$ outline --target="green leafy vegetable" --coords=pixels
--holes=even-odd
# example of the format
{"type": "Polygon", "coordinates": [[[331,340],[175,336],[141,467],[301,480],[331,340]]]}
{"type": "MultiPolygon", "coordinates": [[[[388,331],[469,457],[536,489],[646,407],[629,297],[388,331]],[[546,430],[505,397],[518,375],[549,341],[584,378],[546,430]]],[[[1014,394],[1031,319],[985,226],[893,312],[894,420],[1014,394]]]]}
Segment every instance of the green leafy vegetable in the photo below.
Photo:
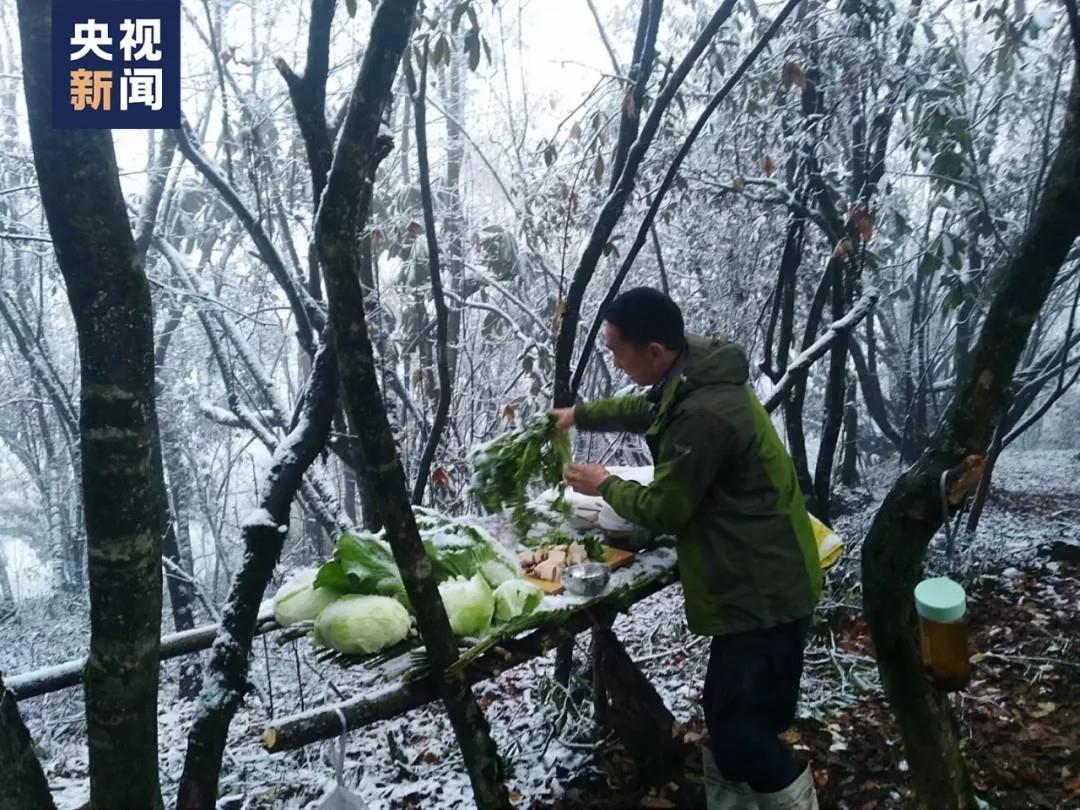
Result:
{"type": "Polygon", "coordinates": [[[295,573],[286,580],[276,593],[273,600],[274,617],[283,628],[299,622],[315,620],[321,611],[340,596],[339,592],[325,587],[312,587],[318,573],[312,569],[305,569],[295,573]]]}
{"type": "Polygon", "coordinates": [[[583,545],[590,560],[600,562],[605,559],[605,549],[601,539],[594,535],[577,536],[562,530],[554,530],[542,535],[529,537],[522,540],[522,544],[532,549],[556,545],[569,545],[575,543],[583,545]]]}
{"type": "Polygon", "coordinates": [[[344,654],[370,654],[394,645],[402,641],[408,634],[411,624],[409,613],[399,601],[388,597],[368,595],[350,595],[341,598],[321,611],[315,621],[314,636],[316,643],[330,647],[344,654]]]}
{"type": "Polygon", "coordinates": [[[324,587],[347,593],[385,596],[395,598],[405,607],[409,607],[408,598],[390,547],[386,542],[376,535],[345,532],[338,541],[333,560],[326,563],[320,569],[314,583],[317,588],[324,587]]]}
{"type": "Polygon", "coordinates": [[[505,582],[496,588],[494,592],[495,614],[496,619],[501,622],[506,622],[518,617],[530,614],[539,606],[543,598],[543,591],[534,584],[521,579],[512,579],[505,582]]]}
{"type": "MultiPolygon", "coordinates": [[[[436,584],[455,578],[468,579],[479,574],[492,589],[508,580],[520,578],[523,574],[515,554],[506,549],[483,528],[466,520],[450,518],[435,511],[417,508],[416,520],[425,549],[431,561],[436,584]]],[[[402,580],[391,550],[382,533],[374,534],[345,532],[339,539],[333,559],[320,568],[313,584],[319,589],[331,589],[338,592],[392,597],[411,610],[402,580]]]]}
{"type": "Polygon", "coordinates": [[[469,578],[478,573],[482,575],[491,587],[496,587],[506,580],[521,577],[522,572],[515,555],[501,545],[484,529],[465,520],[456,520],[442,517],[437,521],[425,519],[421,534],[428,555],[431,560],[436,581],[441,582],[454,577],[469,578]]]}
{"type": "Polygon", "coordinates": [[[451,579],[439,585],[439,592],[445,607],[452,630],[457,636],[480,636],[486,633],[490,627],[495,608],[495,604],[491,588],[482,576],[476,575],[469,579],[459,578],[451,579]]]}
{"type": "Polygon", "coordinates": [[[544,412],[526,419],[521,426],[505,433],[475,450],[471,457],[472,474],[470,488],[473,496],[487,512],[496,512],[510,507],[512,523],[521,536],[525,536],[540,516],[527,505],[527,487],[534,482],[559,488],[559,496],[551,506],[558,511],[566,511],[563,495],[565,487],[562,477],[563,469],[573,458],[568,436],[556,427],[554,417],[544,412]]]}

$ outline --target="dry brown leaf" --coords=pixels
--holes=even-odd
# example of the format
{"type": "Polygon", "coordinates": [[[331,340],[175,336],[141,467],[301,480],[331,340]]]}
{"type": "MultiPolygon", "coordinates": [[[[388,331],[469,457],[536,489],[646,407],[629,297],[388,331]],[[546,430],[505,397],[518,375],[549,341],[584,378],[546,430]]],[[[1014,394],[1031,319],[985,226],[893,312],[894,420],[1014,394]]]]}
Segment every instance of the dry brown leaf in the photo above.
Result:
{"type": "Polygon", "coordinates": [[[850,217],[853,225],[864,242],[868,242],[872,238],[874,231],[874,219],[872,214],[864,204],[860,203],[853,207],[850,217]]]}
{"type": "Polygon", "coordinates": [[[977,484],[982,475],[985,465],[985,457],[978,455],[968,455],[964,462],[964,471],[949,485],[948,500],[952,505],[957,506],[963,502],[971,488],[977,484]]]}
{"type": "Polygon", "coordinates": [[[432,474],[432,483],[444,489],[449,489],[451,482],[450,477],[447,471],[442,467],[438,467],[432,474]]]}
{"type": "Polygon", "coordinates": [[[561,326],[561,322],[567,306],[566,301],[561,295],[557,302],[552,322],[552,332],[557,334],[559,331],[561,326]]]}
{"type": "Polygon", "coordinates": [[[624,97],[622,108],[624,115],[631,120],[636,120],[638,115],[637,106],[636,106],[632,92],[627,92],[624,97]]]}
{"type": "Polygon", "coordinates": [[[770,156],[766,155],[763,159],[762,164],[762,169],[766,176],[770,176],[776,171],[776,165],[770,156]]]}
{"type": "Polygon", "coordinates": [[[511,404],[504,407],[503,412],[503,417],[506,421],[511,422],[516,418],[516,409],[514,405],[511,404]]]}
{"type": "Polygon", "coordinates": [[[802,68],[795,63],[790,61],[784,63],[782,69],[781,80],[785,87],[789,88],[796,85],[804,89],[807,81],[806,75],[802,68]]]}

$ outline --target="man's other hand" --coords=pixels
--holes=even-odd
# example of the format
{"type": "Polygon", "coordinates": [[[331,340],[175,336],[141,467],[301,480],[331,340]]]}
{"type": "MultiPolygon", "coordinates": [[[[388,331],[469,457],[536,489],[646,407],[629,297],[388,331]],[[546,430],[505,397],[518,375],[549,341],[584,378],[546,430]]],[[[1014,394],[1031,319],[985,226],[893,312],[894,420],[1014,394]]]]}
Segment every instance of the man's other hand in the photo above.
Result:
{"type": "Polygon", "coordinates": [[[598,464],[569,464],[564,471],[564,478],[574,491],[587,496],[596,496],[600,494],[600,487],[611,475],[606,468],[598,464]]]}
{"type": "Polygon", "coordinates": [[[575,425],[575,412],[573,407],[568,408],[557,408],[549,409],[548,413],[556,418],[556,427],[563,431],[567,431],[575,425]]]}

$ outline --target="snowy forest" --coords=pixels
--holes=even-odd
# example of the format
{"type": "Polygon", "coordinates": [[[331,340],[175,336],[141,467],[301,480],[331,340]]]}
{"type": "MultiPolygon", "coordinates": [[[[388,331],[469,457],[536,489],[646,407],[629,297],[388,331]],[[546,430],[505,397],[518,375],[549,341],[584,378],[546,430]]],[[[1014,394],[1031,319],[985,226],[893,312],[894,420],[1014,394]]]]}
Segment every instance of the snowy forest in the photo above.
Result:
{"type": "Polygon", "coordinates": [[[172,130],[54,128],[51,2],[0,1],[0,810],[151,808],[791,808],[1080,808],[1080,10],[1067,0],[180,0],[182,125],[172,130]],[[605,344],[605,312],[622,290],[655,287],[679,304],[689,333],[733,342],[745,350],[762,421],[781,438],[818,541],[823,584],[805,639],[797,716],[781,740],[810,769],[813,803],[718,803],[709,792],[709,736],[701,697],[711,639],[688,629],[673,532],[638,525],[560,481],[570,456],[651,486],[654,459],[642,438],[625,431],[559,433],[548,410],[641,393],[605,344]],[[915,589],[942,576],[963,587],[959,683],[935,676],[931,618],[915,589]],[[603,591],[576,594],[569,571],[603,568],[603,591]]]}

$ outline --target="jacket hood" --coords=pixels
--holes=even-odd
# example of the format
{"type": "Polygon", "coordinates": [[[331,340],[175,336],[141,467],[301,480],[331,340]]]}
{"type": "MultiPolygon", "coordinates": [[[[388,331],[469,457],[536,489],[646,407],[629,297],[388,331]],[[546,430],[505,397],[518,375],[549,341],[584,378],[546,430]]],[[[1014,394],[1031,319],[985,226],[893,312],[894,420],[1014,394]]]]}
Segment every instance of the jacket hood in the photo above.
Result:
{"type": "Polygon", "coordinates": [[[743,385],[750,379],[748,361],[745,351],[738,345],[723,338],[709,338],[687,335],[688,348],[684,366],[681,373],[686,379],[687,388],[691,390],[704,386],[723,384],[743,385]]]}

